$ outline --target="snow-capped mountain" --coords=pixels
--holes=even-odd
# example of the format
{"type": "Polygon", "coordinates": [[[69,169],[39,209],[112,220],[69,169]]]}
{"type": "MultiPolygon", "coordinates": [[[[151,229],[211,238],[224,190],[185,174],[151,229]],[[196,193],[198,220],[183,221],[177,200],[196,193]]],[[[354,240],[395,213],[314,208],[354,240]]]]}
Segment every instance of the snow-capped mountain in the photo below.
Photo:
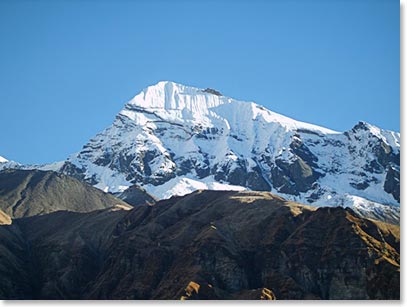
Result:
{"type": "Polygon", "coordinates": [[[400,133],[386,131],[361,121],[350,130],[343,133],[291,119],[271,111],[255,103],[241,101],[227,97],[212,89],[201,89],[166,81],[149,87],[130,100],[116,117],[112,125],[91,139],[80,152],[71,156],[60,170],[66,173],[87,181],[100,189],[114,193],[121,192],[133,184],[139,185],[157,198],[167,198],[173,195],[183,195],[197,189],[248,189],[274,192],[293,200],[317,206],[350,206],[361,212],[369,211],[373,217],[384,212],[398,216],[400,196],[400,133]]]}
{"type": "Polygon", "coordinates": [[[21,165],[18,163],[14,161],[11,161],[1,156],[0,157],[0,171],[4,169],[15,168],[19,168],[21,165]]]}
{"type": "Polygon", "coordinates": [[[0,156],[0,171],[6,169],[15,169],[32,170],[53,171],[59,172],[64,165],[66,161],[60,161],[52,163],[46,164],[22,164],[18,162],[5,159],[4,157],[0,156]]]}

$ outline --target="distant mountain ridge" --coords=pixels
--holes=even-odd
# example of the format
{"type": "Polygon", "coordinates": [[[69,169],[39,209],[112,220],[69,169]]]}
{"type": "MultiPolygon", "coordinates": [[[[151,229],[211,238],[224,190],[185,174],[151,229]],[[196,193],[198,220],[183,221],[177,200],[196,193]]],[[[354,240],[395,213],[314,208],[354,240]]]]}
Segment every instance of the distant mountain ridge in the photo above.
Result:
{"type": "Polygon", "coordinates": [[[0,171],[0,216],[2,212],[12,219],[46,214],[57,211],[89,212],[91,211],[110,208],[119,206],[125,209],[131,209],[132,206],[117,198],[76,179],[63,174],[50,171],[11,169],[0,171]]]}
{"type": "Polygon", "coordinates": [[[135,184],[157,198],[161,199],[186,194],[198,189],[229,190],[249,190],[269,191],[279,194],[288,199],[315,206],[348,206],[365,216],[395,222],[399,217],[400,195],[400,133],[384,130],[364,122],[359,122],[350,130],[342,133],[314,125],[297,121],[271,111],[256,103],[241,101],[224,96],[217,90],[196,88],[168,81],[164,81],[147,88],[130,100],[116,117],[113,124],[97,135],[84,145],[81,151],[59,164],[52,164],[51,168],[85,181],[104,191],[118,194],[135,184]]]}

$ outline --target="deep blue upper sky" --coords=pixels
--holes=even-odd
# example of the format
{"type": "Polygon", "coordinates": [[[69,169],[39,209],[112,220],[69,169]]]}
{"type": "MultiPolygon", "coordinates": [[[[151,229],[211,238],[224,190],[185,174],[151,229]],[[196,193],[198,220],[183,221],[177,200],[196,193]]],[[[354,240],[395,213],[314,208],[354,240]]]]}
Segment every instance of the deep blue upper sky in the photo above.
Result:
{"type": "Polygon", "coordinates": [[[349,129],[361,119],[386,129],[399,130],[400,123],[399,64],[399,1],[382,0],[260,1],[68,1],[14,1],[2,0],[0,4],[0,105],[0,155],[22,163],[45,163],[64,159],[70,154],[80,150],[87,140],[112,123],[114,117],[128,100],[144,88],[161,80],[168,80],[199,87],[211,87],[237,99],[254,101],[272,110],[297,119],[342,131],[349,129]]]}

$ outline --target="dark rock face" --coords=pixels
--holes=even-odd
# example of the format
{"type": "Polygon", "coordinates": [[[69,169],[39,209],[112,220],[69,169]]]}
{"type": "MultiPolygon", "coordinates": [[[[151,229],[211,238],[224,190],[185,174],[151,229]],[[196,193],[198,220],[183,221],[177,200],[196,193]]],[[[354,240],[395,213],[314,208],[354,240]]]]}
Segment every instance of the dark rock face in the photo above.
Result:
{"type": "Polygon", "coordinates": [[[123,200],[127,203],[133,206],[148,204],[146,205],[152,205],[156,203],[158,201],[154,197],[150,195],[143,189],[135,185],[133,185],[127,189],[123,192],[116,195],[119,198],[123,200]]]}
{"type": "MultiPolygon", "coordinates": [[[[175,172],[175,167],[172,168],[170,172],[165,172],[151,177],[152,173],[152,172],[150,168],[150,163],[160,155],[160,153],[154,150],[149,150],[142,153],[142,161],[141,165],[143,166],[144,174],[144,183],[149,184],[158,185],[162,184],[175,177],[174,170],[175,172]]],[[[167,156],[166,158],[170,160],[171,158],[167,156]]]]}
{"type": "Polygon", "coordinates": [[[221,96],[223,95],[218,91],[214,89],[210,88],[205,88],[207,89],[203,90],[203,92],[209,93],[214,95],[221,96]]]}
{"type": "Polygon", "coordinates": [[[303,161],[311,167],[317,167],[318,158],[316,157],[302,141],[300,135],[296,134],[293,138],[290,147],[294,154],[295,154],[303,161]]]}
{"type": "Polygon", "coordinates": [[[216,166],[213,171],[212,171],[216,180],[224,181],[229,183],[233,185],[245,186],[253,190],[262,191],[269,191],[271,187],[270,186],[263,177],[263,175],[260,168],[257,166],[249,170],[246,165],[246,161],[242,159],[237,159],[239,160],[224,165],[220,168],[216,166]]]}
{"type": "Polygon", "coordinates": [[[132,207],[126,203],[87,184],[63,174],[49,171],[29,170],[4,170],[0,172],[0,209],[12,219],[50,213],[55,211],[64,210],[80,212],[87,212],[99,209],[109,208],[119,205],[129,208],[132,207]]]}
{"type": "Polygon", "coordinates": [[[394,168],[393,167],[389,167],[387,172],[385,181],[384,186],[385,191],[392,194],[394,198],[400,201],[400,172],[394,168]]]}
{"type": "Polygon", "coordinates": [[[129,211],[105,210],[88,213],[58,212],[42,216],[15,220],[12,226],[0,226],[0,257],[0,298],[77,299],[400,299],[400,266],[399,227],[358,217],[352,210],[340,208],[313,208],[286,201],[269,193],[247,192],[198,191],[183,197],[175,197],[152,206],[140,205],[129,211]]]}
{"type": "Polygon", "coordinates": [[[247,182],[245,186],[252,190],[261,191],[269,191],[271,187],[268,183],[264,178],[260,168],[257,166],[253,168],[253,171],[248,173],[247,176],[247,182]]]}
{"type": "Polygon", "coordinates": [[[211,170],[209,164],[209,160],[205,159],[202,161],[198,161],[194,158],[190,159],[188,159],[181,158],[174,162],[176,162],[178,166],[178,168],[175,175],[180,176],[185,175],[191,172],[191,171],[195,171],[196,175],[201,179],[206,177],[210,175],[211,170]]]}
{"type": "Polygon", "coordinates": [[[295,162],[287,163],[281,160],[276,160],[276,164],[283,173],[283,177],[288,177],[289,181],[284,184],[291,185],[292,193],[288,194],[294,194],[300,192],[305,192],[309,190],[316,181],[321,175],[321,174],[314,170],[303,160],[299,157],[293,161],[295,162]]]}

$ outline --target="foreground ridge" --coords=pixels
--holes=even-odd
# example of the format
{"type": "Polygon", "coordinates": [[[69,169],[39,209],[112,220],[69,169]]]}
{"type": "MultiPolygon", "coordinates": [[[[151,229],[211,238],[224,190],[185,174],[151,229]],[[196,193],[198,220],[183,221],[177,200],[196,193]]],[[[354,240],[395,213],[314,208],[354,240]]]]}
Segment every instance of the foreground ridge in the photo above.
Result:
{"type": "Polygon", "coordinates": [[[288,201],[267,192],[197,191],[188,195],[161,201],[154,206],[140,205],[129,211],[105,209],[88,213],[60,212],[14,220],[12,225],[0,227],[0,295],[2,299],[267,299],[400,299],[400,255],[399,226],[358,217],[350,208],[315,208],[288,201]]]}

